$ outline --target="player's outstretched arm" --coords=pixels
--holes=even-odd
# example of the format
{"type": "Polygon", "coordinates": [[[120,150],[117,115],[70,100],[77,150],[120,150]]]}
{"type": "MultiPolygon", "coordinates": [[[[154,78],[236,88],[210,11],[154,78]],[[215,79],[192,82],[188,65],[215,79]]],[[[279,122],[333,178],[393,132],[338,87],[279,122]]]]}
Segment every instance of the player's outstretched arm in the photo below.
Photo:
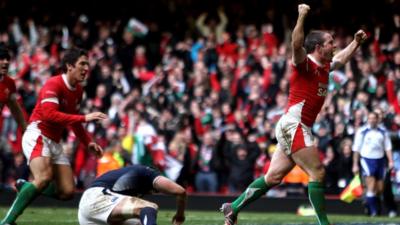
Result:
{"type": "Polygon", "coordinates": [[[72,125],[72,124],[77,123],[85,122],[85,117],[84,115],[74,114],[70,114],[62,112],[59,109],[59,105],[58,103],[50,102],[51,101],[42,100],[42,120],[50,122],[59,124],[63,126],[72,125]]]}
{"type": "Polygon", "coordinates": [[[96,120],[101,120],[109,118],[107,116],[107,115],[101,112],[91,112],[93,113],[86,114],[85,117],[85,121],[88,122],[96,120]]]}
{"type": "Polygon", "coordinates": [[[296,65],[302,62],[303,62],[306,57],[306,52],[303,46],[304,40],[304,21],[310,9],[309,5],[304,4],[300,4],[298,7],[298,13],[299,13],[297,21],[294,29],[292,33],[292,49],[293,53],[292,58],[294,64],[296,65]]]}
{"type": "Polygon", "coordinates": [[[354,38],[353,41],[342,50],[333,57],[332,61],[331,70],[334,70],[339,68],[348,62],[355,52],[360,45],[367,39],[367,35],[363,30],[359,30],[354,34],[354,38]]]}
{"type": "Polygon", "coordinates": [[[185,220],[185,216],[186,198],[186,192],[184,188],[166,177],[160,176],[156,178],[156,182],[154,184],[154,188],[158,191],[165,194],[176,195],[177,203],[177,210],[172,220],[173,225],[178,225],[182,224],[185,220]]]}

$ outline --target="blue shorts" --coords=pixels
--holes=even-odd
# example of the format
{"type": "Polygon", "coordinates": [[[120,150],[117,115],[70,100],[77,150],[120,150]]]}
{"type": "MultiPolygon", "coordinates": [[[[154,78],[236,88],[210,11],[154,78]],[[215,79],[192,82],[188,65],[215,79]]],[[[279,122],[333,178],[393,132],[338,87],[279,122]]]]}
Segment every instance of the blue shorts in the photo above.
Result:
{"type": "Polygon", "coordinates": [[[361,171],[363,176],[370,176],[374,177],[378,180],[383,180],[385,175],[386,170],[385,163],[385,158],[375,159],[370,159],[362,157],[361,156],[361,161],[360,159],[362,169],[361,171]]]}

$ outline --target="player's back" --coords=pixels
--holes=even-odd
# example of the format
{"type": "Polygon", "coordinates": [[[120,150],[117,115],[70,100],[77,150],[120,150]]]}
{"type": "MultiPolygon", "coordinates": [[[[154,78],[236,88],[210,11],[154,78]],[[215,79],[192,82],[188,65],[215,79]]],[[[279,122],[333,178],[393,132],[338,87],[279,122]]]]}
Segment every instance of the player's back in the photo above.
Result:
{"type": "Polygon", "coordinates": [[[139,196],[150,193],[153,189],[153,183],[156,178],[161,174],[153,169],[149,167],[141,165],[134,165],[132,166],[124,167],[120,169],[114,170],[107,172],[95,179],[95,180],[90,187],[103,187],[111,190],[117,193],[133,196],[139,196]]]}
{"type": "Polygon", "coordinates": [[[290,79],[290,86],[288,103],[286,110],[289,114],[310,127],[311,127],[321,109],[327,94],[329,77],[329,64],[324,66],[323,65],[319,65],[310,58],[308,55],[304,62],[300,63],[299,65],[293,66],[293,73],[290,79]]]}

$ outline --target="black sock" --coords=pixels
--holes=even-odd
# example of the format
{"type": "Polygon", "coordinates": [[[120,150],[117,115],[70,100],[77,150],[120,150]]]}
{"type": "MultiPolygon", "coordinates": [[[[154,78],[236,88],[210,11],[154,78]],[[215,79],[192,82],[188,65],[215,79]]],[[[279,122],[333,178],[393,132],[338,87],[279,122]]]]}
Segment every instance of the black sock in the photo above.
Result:
{"type": "Polygon", "coordinates": [[[146,207],[142,209],[141,208],[140,215],[140,220],[142,225],[156,225],[157,215],[157,210],[151,207],[146,207]]]}

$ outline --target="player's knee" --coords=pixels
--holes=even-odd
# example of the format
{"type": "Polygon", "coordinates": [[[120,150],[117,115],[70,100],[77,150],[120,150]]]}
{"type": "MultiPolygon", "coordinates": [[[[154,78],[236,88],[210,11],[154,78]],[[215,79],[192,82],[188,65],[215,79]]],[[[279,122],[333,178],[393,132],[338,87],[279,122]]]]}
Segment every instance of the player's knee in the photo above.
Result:
{"type": "Polygon", "coordinates": [[[182,195],[180,196],[185,195],[186,195],[186,191],[183,187],[179,187],[176,192],[175,194],[178,195],[182,195]]]}
{"type": "Polygon", "coordinates": [[[325,176],[325,169],[323,165],[321,164],[320,164],[314,168],[310,174],[310,176],[311,180],[316,181],[322,182],[324,180],[325,176]]]}
{"type": "Polygon", "coordinates": [[[39,190],[44,189],[51,181],[53,177],[53,174],[51,170],[49,171],[44,171],[38,175],[36,175],[33,181],[33,183],[37,186],[39,190]]]}
{"type": "Polygon", "coordinates": [[[136,204],[140,207],[138,207],[140,210],[147,207],[154,208],[155,210],[159,210],[157,209],[159,208],[157,204],[149,201],[141,200],[139,204],[136,204]]]}
{"type": "Polygon", "coordinates": [[[144,207],[150,207],[156,210],[157,212],[159,207],[157,204],[150,202],[144,207]]]}

